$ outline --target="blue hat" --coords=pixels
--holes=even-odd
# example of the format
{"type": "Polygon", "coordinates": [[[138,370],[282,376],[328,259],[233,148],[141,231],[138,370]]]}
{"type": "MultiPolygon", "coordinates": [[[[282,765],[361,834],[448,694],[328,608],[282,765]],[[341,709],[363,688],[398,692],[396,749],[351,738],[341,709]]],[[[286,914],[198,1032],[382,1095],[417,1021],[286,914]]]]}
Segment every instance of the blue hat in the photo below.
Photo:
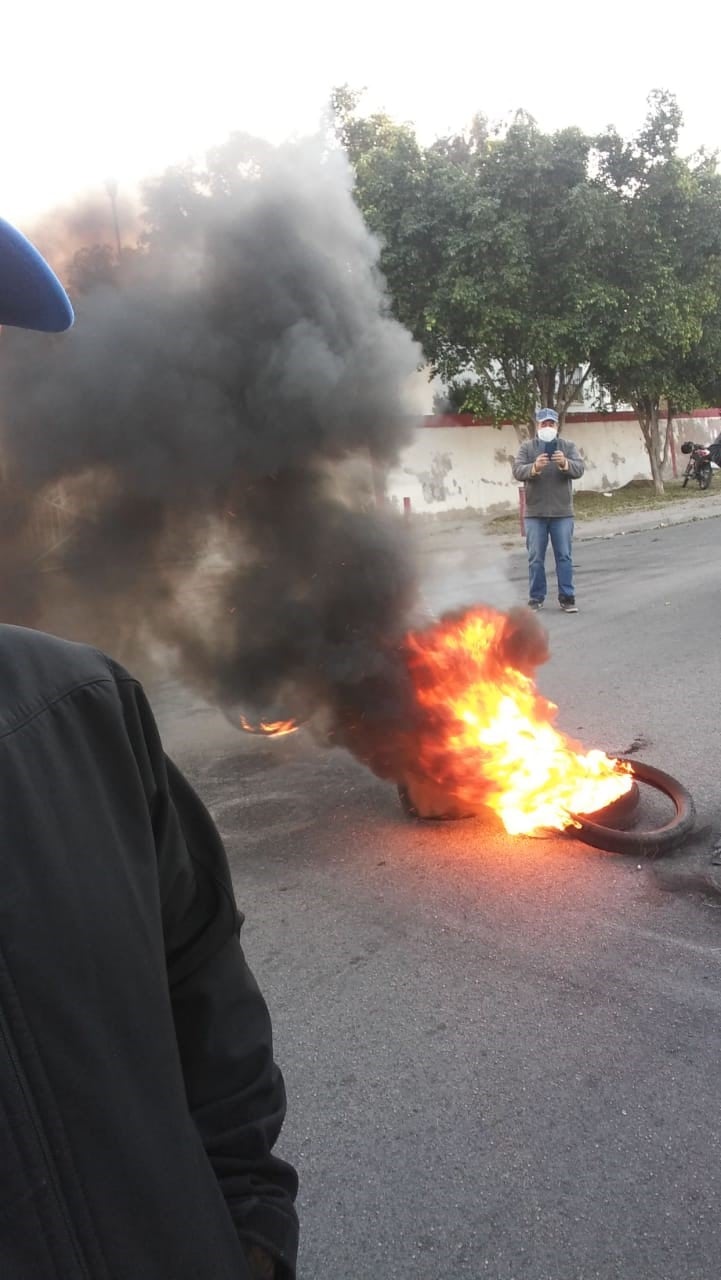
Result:
{"type": "Polygon", "coordinates": [[[62,332],[73,324],[73,309],[62,285],[38,251],[20,232],[0,218],[0,324],[47,332],[62,332]]]}
{"type": "Polygon", "coordinates": [[[557,424],[559,420],[558,413],[551,408],[545,408],[537,409],[535,415],[535,419],[538,424],[548,421],[557,424]]]}

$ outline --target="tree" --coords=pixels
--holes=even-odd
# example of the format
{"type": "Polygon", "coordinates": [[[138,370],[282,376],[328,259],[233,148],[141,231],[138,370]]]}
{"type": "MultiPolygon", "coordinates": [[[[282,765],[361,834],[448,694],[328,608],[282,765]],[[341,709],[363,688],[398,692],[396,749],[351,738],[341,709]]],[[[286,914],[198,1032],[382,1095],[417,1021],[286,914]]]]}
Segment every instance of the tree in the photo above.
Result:
{"type": "Polygon", "coordinates": [[[663,493],[663,472],[668,452],[670,416],[664,426],[661,414],[662,401],[673,408],[690,407],[712,389],[721,352],[719,325],[721,306],[721,185],[713,155],[684,160],[676,154],[681,115],[671,94],[658,92],[651,95],[647,120],[636,138],[627,144],[612,130],[598,144],[599,181],[615,200],[615,212],[606,251],[615,320],[592,354],[593,373],[614,397],[634,405],[645,442],[656,492],[663,493]]]}
{"type": "Polygon", "coordinates": [[[381,114],[364,119],[357,117],[358,96],[346,88],[335,92],[333,105],[337,138],[347,147],[356,171],[356,198],[367,220],[384,244],[381,261],[396,313],[422,345],[432,370],[450,384],[453,398],[462,387],[464,409],[527,424],[537,403],[556,406],[562,419],[589,375],[591,350],[605,333],[610,319],[604,255],[612,193],[588,175],[592,141],[575,128],[546,136],[529,116],[519,112],[504,135],[492,135],[483,116],[477,116],[468,134],[442,139],[423,149],[408,125],[398,126],[381,114]]]}
{"type": "Polygon", "coordinates": [[[685,394],[680,394],[673,409],[687,411],[700,406],[721,406],[721,288],[719,288],[713,310],[705,316],[701,340],[692,349],[679,370],[681,384],[685,389],[685,394]]]}
{"type": "MultiPolygon", "coordinates": [[[[482,214],[473,227],[467,275],[477,282],[473,314],[468,311],[462,318],[472,336],[471,364],[490,401],[496,396],[500,413],[528,420],[537,403],[556,407],[562,422],[569,405],[578,398],[590,371],[590,353],[609,320],[603,248],[607,235],[608,195],[588,178],[590,140],[574,128],[551,135],[543,135],[530,117],[520,113],[503,138],[486,146],[476,162],[476,186],[483,197],[482,214]]],[[[445,366],[452,373],[455,352],[445,366]]]]}
{"type": "Polygon", "coordinates": [[[334,90],[331,99],[332,129],[348,154],[355,171],[355,198],[370,229],[381,241],[380,266],[389,288],[392,311],[420,342],[427,357],[433,361],[438,324],[433,293],[448,250],[448,239],[454,218],[461,217],[463,191],[442,180],[442,164],[434,165],[409,125],[397,124],[382,112],[363,119],[355,113],[361,94],[344,86],[334,90]]]}
{"type": "Polygon", "coordinates": [[[102,284],[115,287],[117,285],[118,263],[116,250],[108,244],[96,244],[83,247],[74,254],[68,269],[68,287],[73,295],[88,293],[94,288],[102,284]]]}

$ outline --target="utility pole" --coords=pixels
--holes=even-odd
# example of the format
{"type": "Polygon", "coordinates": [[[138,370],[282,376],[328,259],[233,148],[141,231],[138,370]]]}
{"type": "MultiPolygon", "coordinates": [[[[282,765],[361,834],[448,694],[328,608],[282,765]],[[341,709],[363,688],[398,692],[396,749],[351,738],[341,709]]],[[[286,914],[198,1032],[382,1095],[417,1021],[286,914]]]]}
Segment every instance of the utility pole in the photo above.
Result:
{"type": "Polygon", "coordinates": [[[121,245],[119,222],[117,208],[117,198],[118,184],[115,179],[108,179],[105,185],[111,204],[118,263],[120,263],[122,246],[121,245]]]}

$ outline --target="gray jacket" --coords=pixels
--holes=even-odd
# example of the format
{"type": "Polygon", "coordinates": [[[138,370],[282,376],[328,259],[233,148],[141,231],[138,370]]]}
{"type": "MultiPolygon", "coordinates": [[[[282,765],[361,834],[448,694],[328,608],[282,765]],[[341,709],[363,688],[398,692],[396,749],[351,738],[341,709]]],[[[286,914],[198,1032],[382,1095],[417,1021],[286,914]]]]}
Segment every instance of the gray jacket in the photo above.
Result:
{"type": "Polygon", "coordinates": [[[573,516],[573,497],[572,482],[584,475],[585,465],[575,445],[559,436],[554,447],[563,452],[568,460],[568,471],[562,471],[556,464],[549,461],[549,465],[536,475],[531,472],[536,459],[546,449],[544,445],[535,437],[522,443],[512,466],[513,477],[518,481],[523,481],[526,495],[526,514],[531,517],[551,518],[573,516]]]}

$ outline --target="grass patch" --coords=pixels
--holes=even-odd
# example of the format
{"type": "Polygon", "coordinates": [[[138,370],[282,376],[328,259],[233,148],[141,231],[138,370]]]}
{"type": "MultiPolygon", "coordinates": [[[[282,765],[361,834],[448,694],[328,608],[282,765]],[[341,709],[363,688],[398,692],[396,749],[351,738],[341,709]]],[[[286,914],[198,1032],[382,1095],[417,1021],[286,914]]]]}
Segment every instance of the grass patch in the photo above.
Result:
{"type": "MultiPolygon", "coordinates": [[[[603,492],[577,491],[574,495],[574,513],[576,521],[580,523],[616,515],[622,515],[645,510],[665,510],[681,500],[693,501],[705,497],[714,496],[714,488],[721,506],[721,475],[715,472],[710,489],[703,493],[694,483],[683,490],[681,480],[666,481],[664,496],[656,495],[651,480],[636,480],[621,488],[608,492],[611,496],[605,496],[603,492]]],[[[493,518],[487,525],[490,531],[499,533],[517,531],[519,526],[519,515],[517,511],[493,518]]]]}

